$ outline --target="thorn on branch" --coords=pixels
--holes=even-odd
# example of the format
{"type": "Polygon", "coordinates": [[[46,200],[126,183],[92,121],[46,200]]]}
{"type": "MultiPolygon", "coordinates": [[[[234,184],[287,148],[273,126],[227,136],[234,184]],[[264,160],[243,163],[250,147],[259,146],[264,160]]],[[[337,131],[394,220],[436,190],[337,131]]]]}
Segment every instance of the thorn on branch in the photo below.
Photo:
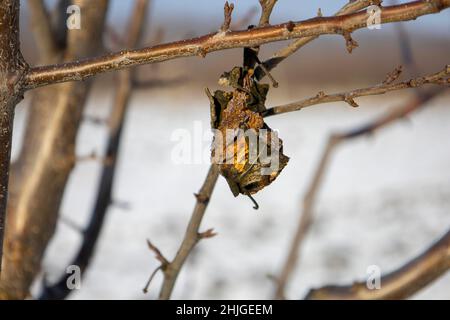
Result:
{"type": "Polygon", "coordinates": [[[222,32],[226,32],[229,31],[231,22],[232,13],[234,8],[234,4],[233,3],[229,4],[228,1],[225,3],[224,10],[224,21],[222,26],[221,29],[222,32]]]}
{"type": "Polygon", "coordinates": [[[147,244],[150,250],[154,252],[155,254],[156,259],[161,263],[161,269],[163,270],[169,265],[169,261],[165,258],[157,247],[152,244],[150,240],[147,239],[147,244]]]}
{"type": "Polygon", "coordinates": [[[319,17],[323,17],[322,11],[321,8],[318,8],[317,15],[319,17]]]}
{"type": "Polygon", "coordinates": [[[355,108],[360,106],[355,102],[355,100],[349,95],[345,95],[345,102],[349,104],[350,106],[355,108]]]}
{"type": "Polygon", "coordinates": [[[317,95],[316,94],[316,98],[322,99],[321,98],[325,97],[325,95],[326,95],[324,91],[319,91],[317,95]]]}
{"type": "Polygon", "coordinates": [[[198,233],[198,239],[206,239],[214,237],[218,234],[213,231],[215,230],[211,228],[204,232],[198,233]]]}
{"type": "Polygon", "coordinates": [[[351,53],[352,53],[353,49],[357,48],[360,45],[351,37],[351,33],[345,31],[343,34],[344,37],[346,41],[346,47],[348,52],[351,53]]]}
{"type": "Polygon", "coordinates": [[[386,85],[393,83],[394,81],[398,79],[401,74],[403,70],[401,65],[392,71],[393,72],[388,73],[385,79],[382,83],[386,85]]]}

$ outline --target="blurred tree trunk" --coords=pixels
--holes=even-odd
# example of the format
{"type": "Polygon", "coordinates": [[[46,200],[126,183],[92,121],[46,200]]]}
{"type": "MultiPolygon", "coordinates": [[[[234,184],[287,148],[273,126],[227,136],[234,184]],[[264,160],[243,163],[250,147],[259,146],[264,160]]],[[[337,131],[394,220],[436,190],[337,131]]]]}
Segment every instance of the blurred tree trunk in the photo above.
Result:
{"type": "MultiPolygon", "coordinates": [[[[75,142],[84,107],[91,85],[91,81],[60,84],[39,89],[33,93],[23,145],[18,159],[11,170],[10,196],[8,207],[3,269],[0,285],[0,298],[22,299],[28,296],[31,283],[40,269],[41,260],[47,245],[54,232],[65,187],[75,162],[75,142]]],[[[53,52],[52,56],[46,55],[41,61],[48,63],[71,61],[97,54],[101,43],[108,0],[76,0],[72,2],[81,8],[82,20],[81,29],[67,31],[66,50],[53,52]]]]}

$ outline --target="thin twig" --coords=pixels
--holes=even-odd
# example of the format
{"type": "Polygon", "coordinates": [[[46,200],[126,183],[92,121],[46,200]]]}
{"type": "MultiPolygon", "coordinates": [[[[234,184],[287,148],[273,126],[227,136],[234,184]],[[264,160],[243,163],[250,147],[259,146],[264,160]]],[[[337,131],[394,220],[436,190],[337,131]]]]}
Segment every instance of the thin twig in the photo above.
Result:
{"type": "MultiPolygon", "coordinates": [[[[269,71],[273,69],[281,62],[291,55],[296,52],[302,47],[314,40],[318,38],[318,36],[309,36],[311,37],[306,37],[295,40],[287,46],[281,49],[275,53],[272,57],[267,60],[262,63],[269,71]]],[[[358,11],[367,7],[372,4],[379,4],[380,1],[364,0],[357,0],[355,1],[351,1],[344,6],[337,12],[336,12],[335,16],[340,16],[349,14],[354,13],[358,11]]],[[[261,80],[267,73],[262,68],[258,67],[255,71],[256,77],[261,80]]],[[[318,17],[322,17],[322,15],[318,13],[318,17]]]]}
{"type": "Polygon", "coordinates": [[[270,25],[270,16],[275,5],[277,1],[278,0],[259,0],[262,9],[262,13],[259,22],[259,26],[265,26],[270,25]]]}
{"type": "Polygon", "coordinates": [[[229,4],[227,0],[224,6],[224,21],[222,26],[221,29],[222,32],[227,32],[229,31],[232,17],[232,13],[234,8],[234,4],[233,3],[229,4]]]}
{"type": "MultiPolygon", "coordinates": [[[[269,71],[265,67],[261,62],[258,57],[259,52],[260,50],[260,46],[254,46],[250,48],[244,48],[244,60],[243,65],[253,69],[256,63],[258,64],[268,76],[272,83],[273,87],[278,87],[278,84],[269,71]]],[[[275,4],[277,0],[260,0],[261,14],[259,22],[258,27],[266,27],[270,25],[269,22],[272,11],[275,4]]],[[[247,27],[249,30],[255,27],[251,25],[247,27]]],[[[254,201],[251,196],[252,201],[254,201]]],[[[257,205],[254,206],[257,207],[257,205]]]]}
{"type": "Polygon", "coordinates": [[[377,130],[425,106],[428,101],[444,90],[436,90],[416,96],[403,106],[387,113],[373,121],[367,124],[345,132],[331,135],[323,152],[321,159],[306,193],[302,201],[302,211],[296,232],[291,243],[290,249],[279,276],[277,277],[275,299],[285,299],[285,290],[289,280],[297,264],[301,246],[311,224],[313,217],[313,207],[316,197],[324,176],[327,170],[330,158],[335,149],[341,142],[372,133],[377,130]]]}
{"type": "Polygon", "coordinates": [[[169,299],[172,293],[176,281],[180,271],[186,260],[200,239],[209,238],[216,234],[210,229],[203,233],[199,232],[200,226],[208,204],[211,197],[218,178],[219,171],[217,165],[211,165],[207,176],[202,187],[196,197],[197,201],[189,222],[184,238],[178,251],[174,259],[162,269],[164,274],[164,279],[161,291],[159,297],[161,299],[169,299]]]}
{"type": "Polygon", "coordinates": [[[381,285],[381,289],[373,290],[368,289],[366,282],[356,282],[350,285],[334,286],[326,286],[321,288],[310,290],[305,299],[329,299],[338,300],[349,299],[353,300],[360,299],[406,299],[425,287],[444,274],[450,269],[450,230],[420,255],[398,269],[381,277],[380,281],[381,285]]]}
{"type": "MultiPolygon", "coordinates": [[[[113,70],[117,70],[142,64],[147,64],[160,62],[178,58],[198,55],[204,57],[207,53],[215,51],[241,47],[254,47],[271,42],[296,38],[309,38],[326,34],[345,34],[367,26],[368,12],[359,12],[336,17],[319,17],[295,23],[291,22],[270,26],[240,31],[221,32],[207,35],[197,38],[175,42],[137,50],[127,50],[102,56],[69,63],[32,68],[27,74],[24,89],[30,89],[56,83],[70,81],[80,81],[98,74],[113,70]]],[[[396,6],[382,7],[381,12],[381,23],[387,23],[411,20],[427,14],[436,13],[450,7],[450,0],[419,0],[396,6]]]]}
{"type": "Polygon", "coordinates": [[[161,252],[156,246],[152,244],[150,240],[147,240],[147,244],[150,250],[155,253],[155,256],[156,258],[161,264],[162,269],[164,269],[169,265],[169,261],[163,256],[161,252]]]}
{"type": "Polygon", "coordinates": [[[410,88],[417,88],[427,84],[446,85],[450,85],[449,78],[444,78],[450,75],[450,65],[447,65],[444,69],[436,73],[419,77],[396,83],[392,83],[399,75],[400,69],[396,68],[392,73],[389,73],[385,80],[380,84],[375,86],[353,90],[352,91],[333,94],[326,94],[321,91],[315,96],[300,101],[273,107],[266,110],[263,114],[266,117],[300,110],[307,107],[320,104],[343,101],[354,107],[358,106],[354,99],[360,97],[372,95],[380,95],[392,91],[410,88]]]}
{"type": "Polygon", "coordinates": [[[160,265],[153,271],[146,283],[146,284],[143,289],[143,293],[146,294],[148,293],[148,290],[153,279],[155,277],[158,272],[158,271],[162,270],[163,266],[161,265],[160,265]]]}
{"type": "Polygon", "coordinates": [[[314,175],[302,202],[302,209],[297,229],[292,240],[288,255],[283,265],[283,268],[280,274],[276,279],[276,285],[275,299],[285,299],[285,288],[297,264],[300,253],[300,248],[312,222],[312,209],[317,193],[322,181],[328,162],[330,154],[336,142],[332,136],[329,141],[322,156],[314,175]]]}

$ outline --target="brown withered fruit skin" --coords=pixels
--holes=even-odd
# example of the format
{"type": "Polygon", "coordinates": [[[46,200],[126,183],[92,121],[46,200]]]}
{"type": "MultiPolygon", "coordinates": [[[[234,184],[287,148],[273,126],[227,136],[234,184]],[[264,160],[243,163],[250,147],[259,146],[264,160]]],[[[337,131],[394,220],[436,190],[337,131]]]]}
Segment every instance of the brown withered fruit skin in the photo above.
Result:
{"type": "Polygon", "coordinates": [[[219,84],[231,86],[234,90],[230,92],[218,90],[212,94],[207,90],[207,94],[210,100],[211,114],[211,125],[213,129],[217,129],[223,139],[218,139],[215,135],[212,146],[212,161],[219,165],[219,172],[227,181],[234,196],[241,194],[248,195],[254,194],[274,181],[286,165],[289,159],[283,152],[282,140],[278,139],[278,144],[272,145],[272,131],[265,122],[261,114],[266,110],[264,105],[269,87],[267,84],[259,84],[253,77],[253,69],[237,67],[226,73],[219,79],[219,84]],[[244,135],[237,135],[232,143],[226,144],[227,130],[239,130],[247,131],[252,129],[257,138],[261,129],[265,129],[267,133],[267,139],[259,141],[256,152],[257,158],[252,164],[249,160],[250,148],[249,138],[244,135]],[[268,174],[261,174],[261,168],[270,168],[270,163],[265,163],[260,156],[263,151],[269,156],[277,151],[279,155],[279,167],[268,174]],[[221,157],[217,157],[216,150],[221,151],[221,157]]]}

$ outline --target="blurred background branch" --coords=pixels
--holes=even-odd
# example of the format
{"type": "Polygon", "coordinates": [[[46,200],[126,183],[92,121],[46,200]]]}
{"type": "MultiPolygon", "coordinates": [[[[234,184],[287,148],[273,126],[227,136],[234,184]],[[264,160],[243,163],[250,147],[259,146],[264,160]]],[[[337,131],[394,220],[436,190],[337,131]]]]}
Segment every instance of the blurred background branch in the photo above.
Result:
{"type": "MultiPolygon", "coordinates": [[[[108,123],[108,137],[105,158],[109,160],[102,164],[102,171],[98,187],[97,196],[88,226],[82,233],[83,240],[70,265],[75,265],[79,267],[83,275],[88,267],[96,246],[108,209],[113,202],[112,195],[113,184],[116,172],[120,143],[127,112],[133,88],[132,80],[136,69],[126,69],[117,73],[116,78],[114,103],[108,123]]],[[[149,0],[137,0],[134,9],[129,19],[125,43],[127,48],[133,48],[138,45],[143,34],[148,12],[149,0]]],[[[45,278],[43,282],[43,288],[39,299],[65,299],[71,292],[67,285],[67,280],[71,274],[64,273],[60,279],[53,285],[49,285],[45,278]]]]}
{"type": "Polygon", "coordinates": [[[355,282],[351,285],[327,286],[317,289],[313,289],[307,294],[306,299],[326,299],[341,300],[348,299],[352,300],[387,299],[407,299],[422,289],[447,272],[450,268],[450,231],[449,231],[420,255],[403,266],[392,272],[381,277],[382,288],[374,290],[368,289],[366,282],[355,282]]]}
{"type": "MultiPolygon", "coordinates": [[[[75,142],[85,103],[93,81],[69,83],[43,88],[34,92],[24,138],[25,143],[21,149],[20,153],[11,170],[4,257],[2,277],[0,283],[0,298],[22,299],[28,296],[31,283],[40,270],[41,260],[48,243],[54,233],[65,187],[75,163],[75,142]]],[[[55,46],[40,45],[40,60],[46,63],[54,63],[58,61],[70,61],[96,55],[100,47],[103,31],[103,25],[107,10],[108,1],[100,0],[93,2],[89,0],[77,0],[73,2],[83,10],[83,28],[77,32],[67,33],[67,46],[63,52],[55,51],[55,46]]],[[[49,37],[49,25],[44,28],[35,28],[37,42],[49,37]]],[[[41,4],[31,7],[42,14],[44,9],[41,4]]],[[[39,20],[43,24],[47,24],[49,19],[39,20]]],[[[64,24],[58,28],[67,28],[64,24]]],[[[33,15],[39,15],[35,10],[33,15]]]]}
{"type": "MultiPolygon", "coordinates": [[[[146,27],[147,0],[136,0],[125,27],[116,16],[106,23],[106,14],[114,1],[73,0],[82,10],[82,30],[68,30],[66,26],[66,9],[73,1],[53,0],[54,8],[46,8],[46,1],[28,0],[27,4],[29,23],[35,42],[35,50],[26,50],[35,66],[28,75],[28,83],[17,82],[17,97],[4,92],[0,83],[0,107],[11,106],[25,90],[41,86],[27,95],[26,117],[21,117],[18,124],[26,129],[12,166],[3,270],[0,286],[0,298],[21,299],[35,295],[42,299],[63,299],[72,294],[67,285],[70,274],[58,269],[70,264],[80,266],[83,285],[81,295],[104,292],[98,296],[118,295],[99,276],[128,272],[123,281],[135,280],[128,292],[135,292],[148,265],[139,249],[148,233],[164,247],[168,242],[176,252],[173,260],[166,259],[158,248],[148,241],[148,246],[158,260],[144,292],[160,270],[163,276],[159,299],[168,299],[174,296],[175,285],[189,289],[198,274],[203,281],[195,286],[199,293],[189,292],[189,298],[207,294],[207,298],[241,294],[231,286],[233,281],[245,288],[244,272],[251,274],[247,282],[259,286],[264,285],[258,273],[266,273],[280,249],[286,228],[293,223],[283,215],[289,211],[289,204],[278,199],[300,184],[306,172],[315,171],[302,200],[302,212],[285,261],[276,280],[276,298],[285,299],[289,288],[298,290],[299,284],[293,281],[306,237],[312,226],[318,195],[337,147],[354,138],[369,135],[429,105],[444,89],[418,90],[426,85],[448,87],[450,66],[437,73],[429,72],[448,63],[445,38],[416,34],[414,39],[420,39],[422,58],[416,64],[412,53],[414,43],[407,38],[404,24],[396,24],[403,63],[407,70],[409,80],[399,81],[402,69],[398,68],[388,74],[384,81],[374,86],[368,85],[383,77],[381,65],[400,65],[386,44],[388,32],[372,33],[359,37],[362,46],[349,58],[339,58],[342,38],[337,48],[332,47],[336,37],[317,47],[306,48],[297,62],[287,66],[279,63],[321,35],[336,34],[344,37],[349,52],[358,45],[351,35],[354,30],[366,28],[369,5],[381,6],[381,1],[352,0],[340,8],[330,3],[336,17],[322,17],[328,6],[318,10],[315,18],[292,23],[288,14],[280,18],[277,11],[287,4],[273,0],[259,0],[261,15],[255,26],[250,26],[256,12],[255,7],[242,8],[226,3],[223,26],[211,16],[210,35],[160,45],[171,29],[177,29],[176,37],[194,31],[184,29],[188,17],[182,3],[170,10],[171,18],[154,16],[164,22],[147,41],[139,41],[146,27]],[[208,59],[181,59],[161,65],[153,62],[191,56],[204,56],[209,52],[242,47],[260,54],[260,45],[283,40],[292,42],[267,45],[274,52],[263,64],[256,58],[256,78],[261,79],[267,74],[275,87],[277,83],[268,72],[275,68],[282,87],[271,95],[265,117],[286,113],[325,103],[343,102],[357,108],[356,98],[383,94],[413,88],[416,96],[393,109],[386,103],[387,110],[379,104],[354,110],[336,107],[293,113],[289,117],[269,118],[280,128],[294,128],[285,132],[290,155],[301,154],[306,157],[294,161],[288,172],[262,199],[263,217],[249,216],[238,200],[223,196],[216,166],[212,165],[200,190],[181,244],[174,235],[183,235],[183,222],[171,212],[184,212],[185,194],[174,187],[191,188],[204,168],[178,171],[166,154],[174,155],[167,138],[190,121],[205,120],[205,99],[199,96],[200,88],[233,65],[241,64],[242,49],[208,55],[208,59]],[[379,114],[364,125],[348,130],[333,130],[320,160],[309,169],[307,155],[316,151],[318,133],[327,131],[314,128],[323,124],[344,124],[354,116],[364,116],[367,111],[379,114]],[[80,197],[80,189],[88,191],[86,179],[96,178],[91,171],[75,191],[70,188],[73,168],[83,160],[93,160],[100,170],[100,180],[87,197],[80,197]],[[105,155],[97,155],[92,146],[76,155],[75,149],[99,138],[93,126],[79,130],[83,120],[107,127],[105,155]],[[118,203],[113,196],[113,187],[133,205],[133,215],[117,217],[113,212],[118,203]],[[212,229],[200,232],[202,224],[211,222],[225,230],[226,237],[214,238],[214,246],[197,247],[199,240],[215,236],[212,229]],[[97,107],[111,91],[115,101],[107,102],[109,115],[101,117],[84,114],[88,104],[97,107]],[[238,253],[229,246],[239,228],[246,231],[238,236],[239,245],[257,243],[258,247],[238,253]],[[223,276],[227,260],[239,260],[247,268],[240,268],[231,279],[223,276]],[[55,233],[58,222],[75,230],[78,243],[71,243],[64,232],[55,233]],[[138,103],[131,113],[128,142],[124,130],[132,96],[138,103]],[[90,77],[110,70],[118,70],[114,77],[102,76],[95,89],[90,77]],[[218,196],[205,220],[205,213],[216,184],[218,196]],[[193,269],[198,250],[205,250],[207,259],[193,269]],[[91,259],[98,254],[109,262],[99,266],[91,259]],[[82,206],[92,194],[94,204],[86,211],[82,206]],[[120,164],[127,173],[119,178],[118,162],[121,149],[120,164]],[[323,59],[330,48],[336,51],[331,60],[323,59]],[[179,276],[183,269],[189,269],[188,281],[179,276]],[[439,46],[431,59],[422,55],[439,46]],[[64,256],[68,248],[76,248],[67,261],[64,256]],[[214,274],[204,277],[204,268],[213,268],[214,274]],[[319,122],[314,122],[315,111],[322,112],[319,122]],[[146,188],[149,180],[157,182],[150,191],[146,188]],[[71,210],[61,206],[66,200],[74,212],[69,216],[71,210]],[[100,243],[111,251],[108,258],[108,250],[96,250],[100,243]],[[87,225],[79,221],[87,211],[87,225]],[[106,48],[117,53],[101,55],[106,48]],[[87,101],[91,92],[95,92],[95,100],[87,101]],[[277,212],[277,220],[270,215],[265,212],[277,212]],[[345,118],[334,118],[340,112],[345,113],[345,118]],[[281,232],[270,234],[276,225],[281,232]],[[350,87],[346,82],[351,80],[358,84],[350,87]],[[48,86],[60,81],[76,81],[48,86]],[[285,24],[270,24],[277,19],[285,24]],[[162,206],[155,200],[166,199],[162,206]],[[309,138],[314,144],[303,145],[309,138]],[[252,254],[257,264],[251,265],[252,254]]],[[[406,298],[445,273],[448,268],[448,257],[443,253],[448,245],[448,232],[440,241],[412,262],[383,278],[387,287],[376,295],[366,292],[362,282],[353,286],[326,286],[310,293],[307,298],[406,298]]],[[[382,23],[405,21],[440,11],[450,6],[449,0],[430,0],[382,7],[382,23]]],[[[11,141],[12,117],[2,117],[3,164],[9,158],[8,147],[11,141]]],[[[428,136],[413,137],[408,145],[416,151],[428,136]]],[[[315,239],[333,249],[325,234],[315,239]]],[[[429,131],[437,132],[433,118],[429,118],[429,131]]],[[[302,15],[311,4],[296,5],[302,15]]],[[[2,170],[2,195],[8,171],[2,170]]],[[[14,84],[18,76],[7,74],[8,83],[14,84]]],[[[313,268],[324,267],[324,263],[312,260],[313,268]]],[[[124,17],[124,2],[120,2],[120,17],[124,17]]],[[[354,274],[355,270],[349,267],[344,274],[354,274]]],[[[356,192],[349,192],[353,205],[356,192]]],[[[429,20],[434,17],[421,17],[420,22],[429,20]]],[[[0,74],[4,75],[2,62],[0,58],[0,74]]],[[[2,230],[2,216],[0,211],[0,234],[2,230]]],[[[424,158],[428,152],[420,150],[424,158]]],[[[380,238],[389,238],[378,232],[380,238]]],[[[258,286],[253,291],[262,292],[258,286]]]]}
{"type": "MultiPolygon", "coordinates": [[[[203,36],[196,38],[138,50],[127,50],[99,57],[57,65],[33,68],[27,73],[25,81],[25,89],[31,89],[56,83],[71,81],[80,81],[105,72],[126,68],[142,64],[147,64],[165,61],[181,57],[196,56],[204,57],[209,52],[242,47],[254,47],[271,42],[296,38],[302,38],[330,34],[336,34],[345,36],[348,43],[348,38],[353,31],[367,26],[368,13],[364,12],[357,14],[334,17],[320,17],[312,20],[297,22],[290,22],[278,25],[242,31],[231,31],[219,36],[215,34],[203,36]]],[[[436,13],[449,7],[450,0],[422,0],[403,4],[399,6],[382,7],[381,23],[387,23],[412,20],[424,15],[436,13]]]]}

